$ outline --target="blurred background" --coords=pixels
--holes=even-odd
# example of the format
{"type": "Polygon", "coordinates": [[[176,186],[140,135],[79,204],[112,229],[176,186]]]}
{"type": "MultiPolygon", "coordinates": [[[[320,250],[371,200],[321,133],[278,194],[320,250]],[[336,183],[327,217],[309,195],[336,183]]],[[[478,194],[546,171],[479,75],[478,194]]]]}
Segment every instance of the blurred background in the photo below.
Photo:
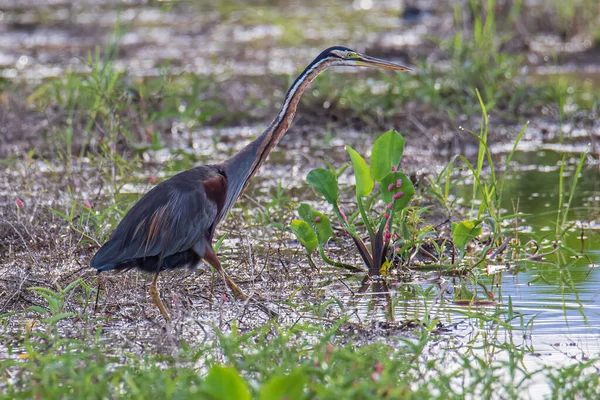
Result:
{"type": "Polygon", "coordinates": [[[134,148],[186,145],[193,146],[195,128],[206,127],[265,125],[272,118],[294,76],[325,47],[342,44],[361,52],[414,66],[418,72],[407,76],[360,70],[366,79],[347,78],[346,74],[326,73],[317,80],[299,108],[302,125],[335,132],[341,127],[374,130],[392,127],[420,137],[425,131],[428,139],[423,145],[451,151],[457,150],[456,128],[481,113],[476,88],[491,115],[503,121],[550,120],[550,127],[541,122],[537,131],[541,139],[563,136],[565,122],[595,124],[600,78],[600,4],[594,0],[385,1],[381,0],[329,1],[136,1],[0,0],[0,158],[33,149],[41,157],[59,153],[69,157],[97,151],[105,144],[115,145],[124,156],[134,148]]]}

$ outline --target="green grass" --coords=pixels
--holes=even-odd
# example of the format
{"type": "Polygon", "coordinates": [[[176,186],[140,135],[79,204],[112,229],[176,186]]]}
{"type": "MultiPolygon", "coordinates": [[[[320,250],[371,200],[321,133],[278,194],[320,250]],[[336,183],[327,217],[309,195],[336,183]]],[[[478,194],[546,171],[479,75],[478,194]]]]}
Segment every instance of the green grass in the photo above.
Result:
{"type": "Polygon", "coordinates": [[[229,399],[235,393],[249,393],[253,398],[324,399],[363,399],[370,398],[393,399],[460,399],[465,397],[519,399],[534,379],[548,383],[556,389],[553,398],[595,398],[599,393],[591,360],[564,367],[550,367],[527,372],[521,364],[527,353],[511,342],[503,344],[492,344],[479,355],[444,346],[445,338],[437,336],[433,327],[419,329],[411,334],[414,338],[397,337],[387,341],[358,346],[337,333],[343,323],[326,327],[311,324],[285,328],[271,322],[262,328],[245,333],[218,334],[215,341],[206,345],[190,345],[180,341],[179,350],[172,354],[145,353],[141,356],[131,352],[114,351],[96,335],[83,339],[63,338],[57,339],[45,334],[30,332],[0,361],[3,377],[2,398],[116,398],[139,399],[151,397],[160,398],[188,398],[229,399]],[[509,354],[505,361],[493,361],[503,359],[503,354],[509,354]]]}
{"type": "Polygon", "coordinates": [[[49,107],[58,107],[68,112],[68,117],[55,126],[49,134],[49,141],[57,146],[55,151],[66,158],[67,162],[73,158],[73,144],[76,140],[80,148],[78,156],[83,156],[89,149],[115,152],[115,145],[124,141],[128,148],[141,152],[147,150],[157,150],[163,147],[161,132],[170,121],[175,120],[182,122],[190,129],[209,123],[214,124],[227,119],[227,110],[222,101],[215,94],[218,90],[212,79],[198,77],[191,74],[183,74],[178,76],[151,78],[144,80],[134,80],[116,71],[109,55],[103,54],[98,50],[93,58],[89,59],[90,74],[81,74],[69,73],[63,78],[53,79],[43,84],[29,96],[28,101],[41,109],[49,107]],[[101,145],[111,145],[109,149],[102,149],[101,145]]]}
{"type": "MultiPolygon", "coordinates": [[[[401,73],[393,75],[383,73],[358,83],[347,84],[344,77],[328,74],[318,77],[314,84],[317,101],[357,113],[370,124],[382,116],[392,116],[411,103],[425,105],[427,110],[446,113],[451,120],[464,115],[470,116],[477,113],[480,107],[476,92],[478,90],[488,112],[512,119],[517,119],[538,114],[544,106],[557,104],[562,121],[564,114],[569,115],[578,110],[593,110],[597,108],[599,94],[594,90],[592,80],[578,81],[567,76],[553,76],[548,79],[525,79],[521,72],[524,61],[524,56],[504,50],[504,46],[512,37],[512,27],[522,10],[522,4],[516,1],[506,16],[496,15],[496,11],[499,7],[494,0],[472,3],[473,21],[463,21],[461,9],[457,6],[454,21],[454,34],[445,38],[429,37],[437,46],[444,56],[433,59],[428,58],[412,61],[415,72],[411,74],[401,73]]],[[[314,102],[314,98],[309,97],[305,102],[314,102]]],[[[582,12],[578,5],[577,14],[582,12]]]]}
{"type": "Polygon", "coordinates": [[[551,15],[553,15],[555,20],[554,22],[559,30],[572,35],[588,32],[596,26],[597,19],[600,12],[600,6],[593,0],[576,0],[568,2],[564,2],[559,0],[551,0],[547,6],[549,6],[551,15]]]}
{"type": "MultiPolygon", "coordinates": [[[[376,9],[369,10],[369,15],[364,10],[355,10],[335,2],[314,3],[303,9],[292,3],[288,4],[283,3],[276,7],[271,7],[264,4],[247,4],[227,0],[218,2],[217,9],[226,23],[238,25],[246,28],[257,27],[277,27],[281,32],[273,36],[268,35],[266,39],[256,39],[252,41],[254,47],[260,47],[263,41],[269,44],[273,42],[282,47],[298,47],[304,45],[308,42],[317,43],[325,47],[331,44],[328,38],[328,31],[352,26],[351,34],[355,37],[363,37],[367,34],[383,29],[371,21],[374,15],[387,16],[384,10],[380,11],[376,9]],[[308,29],[313,32],[312,38],[308,39],[305,34],[308,29]]],[[[198,4],[199,8],[214,10],[213,6],[208,7],[204,4],[198,4]]]]}

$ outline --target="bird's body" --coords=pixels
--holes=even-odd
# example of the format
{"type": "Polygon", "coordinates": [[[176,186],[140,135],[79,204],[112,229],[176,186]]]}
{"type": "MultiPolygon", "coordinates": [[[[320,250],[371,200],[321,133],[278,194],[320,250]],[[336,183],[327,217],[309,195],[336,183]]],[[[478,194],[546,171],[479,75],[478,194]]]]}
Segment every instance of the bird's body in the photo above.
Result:
{"type": "Polygon", "coordinates": [[[170,319],[158,295],[157,284],[158,273],[164,270],[197,265],[202,258],[215,268],[238,298],[245,299],[246,295],[224,272],[212,247],[212,239],[217,225],[227,213],[244,190],[250,180],[291,125],[300,99],[307,86],[321,72],[332,65],[363,66],[373,66],[404,71],[411,70],[406,67],[360,54],[343,47],[333,47],[323,51],[304,71],[296,80],[288,91],[278,115],[264,132],[241,151],[222,163],[197,167],[183,172],[161,183],[152,189],[137,202],[125,216],[106,243],[101,247],[91,261],[91,266],[99,271],[136,268],[156,274],[150,292],[165,319],[170,319]]]}
{"type": "Polygon", "coordinates": [[[180,173],[154,187],[137,203],[129,211],[115,230],[107,243],[98,251],[92,260],[91,266],[99,271],[104,271],[136,267],[147,272],[159,272],[163,270],[196,265],[205,254],[206,247],[211,245],[215,227],[218,222],[217,216],[224,206],[227,181],[222,169],[217,166],[204,165],[180,173]]]}

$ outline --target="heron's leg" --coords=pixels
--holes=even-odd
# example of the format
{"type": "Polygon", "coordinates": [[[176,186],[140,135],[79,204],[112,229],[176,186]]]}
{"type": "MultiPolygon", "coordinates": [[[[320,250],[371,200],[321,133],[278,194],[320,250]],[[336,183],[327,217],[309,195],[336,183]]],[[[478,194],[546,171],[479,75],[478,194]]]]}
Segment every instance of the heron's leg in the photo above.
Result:
{"type": "Polygon", "coordinates": [[[204,256],[204,260],[208,262],[219,274],[228,286],[232,291],[235,297],[240,300],[247,300],[248,297],[239,286],[233,282],[225,272],[222,267],[218,259],[211,246],[209,244],[206,248],[204,256]]]}
{"type": "Polygon", "coordinates": [[[157,283],[159,275],[158,271],[153,280],[149,290],[150,295],[164,318],[168,322],[170,321],[170,317],[165,308],[160,296],[157,283]]]}

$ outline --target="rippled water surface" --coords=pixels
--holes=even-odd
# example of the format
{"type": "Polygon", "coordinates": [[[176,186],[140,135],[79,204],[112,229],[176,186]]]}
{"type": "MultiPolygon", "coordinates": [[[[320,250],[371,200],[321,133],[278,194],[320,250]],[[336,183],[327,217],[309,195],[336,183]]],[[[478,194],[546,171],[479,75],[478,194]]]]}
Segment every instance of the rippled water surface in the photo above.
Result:
{"type": "MultiPolygon", "coordinates": [[[[358,302],[357,320],[390,320],[390,315],[399,320],[426,315],[440,320],[446,327],[440,333],[481,347],[480,352],[484,353],[508,340],[520,347],[527,353],[524,367],[531,371],[541,366],[564,365],[585,360],[600,351],[600,228],[597,223],[600,198],[598,165],[592,160],[582,172],[570,208],[567,225],[571,227],[561,243],[568,248],[552,253],[557,218],[560,164],[562,156],[550,150],[515,152],[512,169],[506,181],[504,204],[507,213],[520,212],[522,216],[517,227],[519,239],[524,242],[531,240],[543,247],[538,253],[552,252],[543,258],[543,262],[533,260],[499,265],[491,259],[478,274],[476,286],[472,279],[463,279],[430,273],[430,281],[423,283],[400,284],[391,290],[392,311],[384,289],[377,287],[378,294],[365,293],[358,302]],[[490,316],[499,314],[513,329],[507,330],[491,322],[483,323],[481,317],[469,318],[475,312],[490,316]],[[416,285],[425,289],[433,287],[434,296],[425,301],[410,288],[416,285]],[[471,297],[485,300],[480,304],[458,301],[464,288],[471,297]],[[485,294],[486,290],[493,295],[491,302],[485,294]]],[[[567,201],[574,170],[581,154],[571,154],[566,157],[563,192],[567,201]]],[[[470,184],[458,187],[457,194],[468,205],[472,195],[470,184]]],[[[549,391],[543,382],[534,382],[529,392],[534,397],[549,391]]],[[[360,287],[360,282],[353,280],[350,286],[357,292],[360,287]]]]}

